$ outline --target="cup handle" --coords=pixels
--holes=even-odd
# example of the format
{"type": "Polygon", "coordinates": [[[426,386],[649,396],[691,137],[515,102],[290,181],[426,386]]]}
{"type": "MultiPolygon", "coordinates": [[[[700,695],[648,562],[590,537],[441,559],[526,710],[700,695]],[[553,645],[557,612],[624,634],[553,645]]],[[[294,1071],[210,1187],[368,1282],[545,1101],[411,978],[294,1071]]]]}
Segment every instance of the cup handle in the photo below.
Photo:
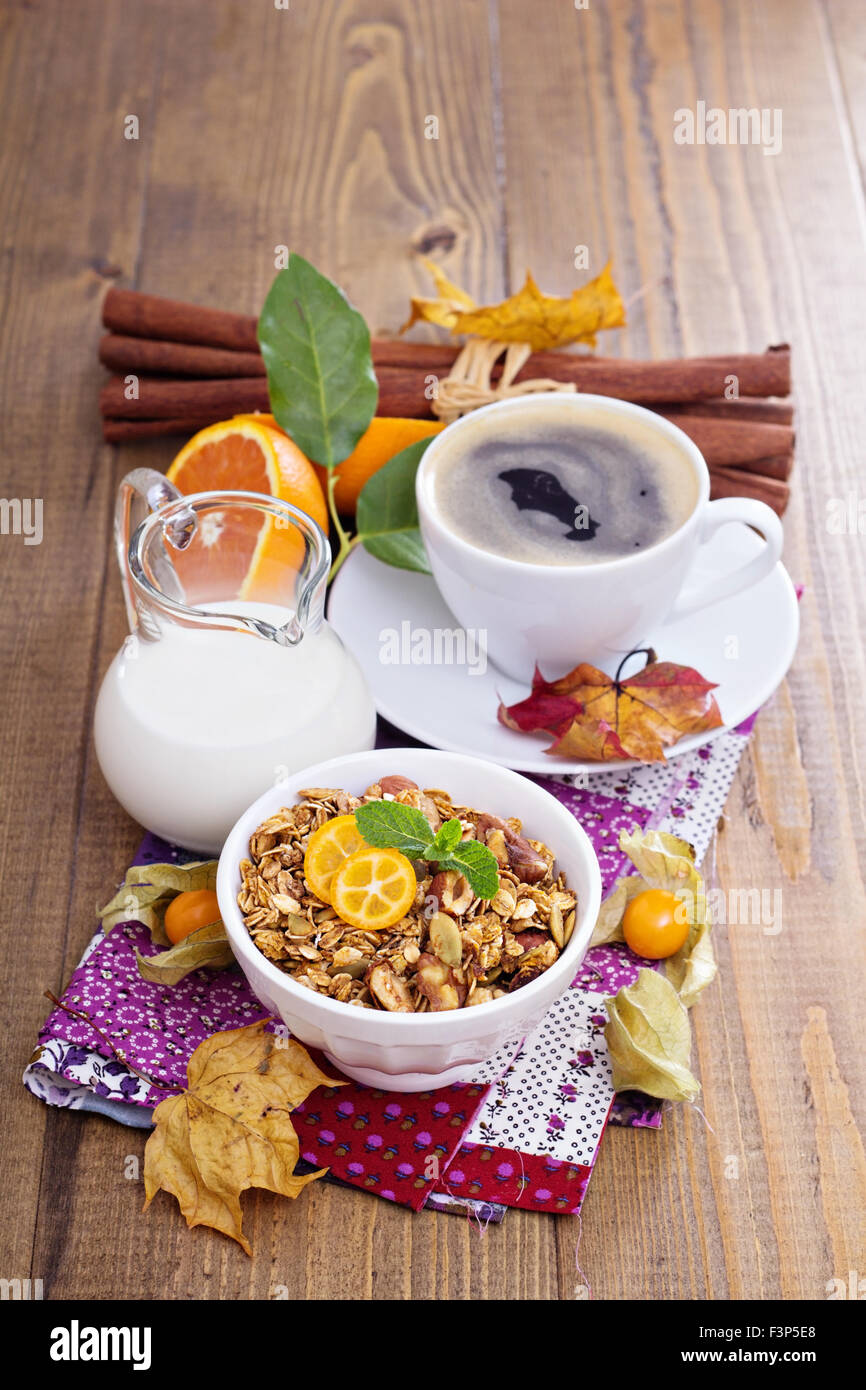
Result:
{"type": "Polygon", "coordinates": [[[742,521],[754,527],[763,535],[765,543],[757,555],[721,580],[715,579],[692,590],[681,594],[665,621],[671,622],[718,601],[732,596],[756,584],[772,570],[781,557],[783,545],[783,531],[780,519],[768,505],[755,499],[727,498],[708,503],[702,524],[699,544],[704,545],[721,526],[732,521],[742,521]]]}

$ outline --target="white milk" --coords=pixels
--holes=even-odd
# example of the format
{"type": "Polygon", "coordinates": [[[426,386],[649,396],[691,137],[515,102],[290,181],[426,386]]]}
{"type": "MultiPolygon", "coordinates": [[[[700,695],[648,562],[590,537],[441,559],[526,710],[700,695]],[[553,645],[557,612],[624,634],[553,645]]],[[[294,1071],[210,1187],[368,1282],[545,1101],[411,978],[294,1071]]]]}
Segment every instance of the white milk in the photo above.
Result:
{"type": "MultiPolygon", "coordinates": [[[[292,648],[242,632],[185,628],[166,622],[157,642],[129,638],[106,673],[95,712],[95,742],[99,764],[114,795],[136,820],[161,836],[204,854],[216,855],[236,818],[266,789],[296,770],[330,757],[373,747],[376,713],[360,669],[327,624],[292,648]]],[[[281,626],[291,614],[274,605],[236,601],[231,611],[281,626]]],[[[200,607],[216,611],[221,606],[207,603],[200,607]]]]}

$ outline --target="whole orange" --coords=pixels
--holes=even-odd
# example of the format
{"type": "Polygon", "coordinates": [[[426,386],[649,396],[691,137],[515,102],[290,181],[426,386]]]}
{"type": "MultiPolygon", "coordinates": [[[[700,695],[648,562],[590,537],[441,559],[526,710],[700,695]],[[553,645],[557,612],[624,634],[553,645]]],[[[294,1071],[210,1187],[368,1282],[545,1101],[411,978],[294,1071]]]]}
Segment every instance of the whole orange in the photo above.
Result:
{"type": "MultiPolygon", "coordinates": [[[[352,453],[336,469],[335,499],[339,512],[344,515],[355,514],[358,497],[364,485],[372,475],[396,454],[410,445],[440,432],[445,426],[440,422],[429,420],[393,417],[375,417],[352,453]]],[[[326,468],[314,465],[323,491],[327,493],[328,477],[326,468]]]]}

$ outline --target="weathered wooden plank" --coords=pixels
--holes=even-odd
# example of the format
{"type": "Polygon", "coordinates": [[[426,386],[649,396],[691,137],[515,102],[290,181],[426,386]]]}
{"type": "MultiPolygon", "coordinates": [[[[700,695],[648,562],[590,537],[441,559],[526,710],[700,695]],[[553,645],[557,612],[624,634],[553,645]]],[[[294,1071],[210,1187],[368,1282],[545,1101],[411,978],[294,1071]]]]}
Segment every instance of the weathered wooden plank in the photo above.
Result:
{"type": "Polygon", "coordinates": [[[797,1059],[809,1007],[832,986],[831,1030],[851,1092],[852,1115],[863,1120],[863,1071],[850,1028],[863,987],[862,950],[846,926],[863,911],[856,850],[862,843],[862,753],[850,730],[862,725],[862,643],[863,545],[857,536],[832,536],[825,525],[828,501],[853,489],[863,408],[852,377],[863,368],[854,325],[865,308],[859,192],[852,175],[846,115],[837,98],[822,16],[810,4],[664,7],[625,3],[574,12],[562,5],[544,11],[543,23],[526,26],[517,0],[501,0],[506,188],[512,268],[529,263],[550,287],[565,291],[579,279],[570,262],[573,245],[589,245],[593,272],[611,255],[625,296],[649,286],[630,314],[629,351],[745,350],[754,340],[791,338],[795,345],[800,441],[794,505],[786,521],[789,568],[805,584],[804,641],[789,685],[759,722],[753,753],[736,784],[718,861],[721,886],[783,892],[784,928],[779,938],[764,935],[760,924],[718,930],[721,980],[694,1012],[696,1047],[713,1136],[696,1116],[672,1122],[659,1137],[607,1134],[591,1193],[580,1260],[600,1294],[658,1297],[823,1296],[830,1249],[840,1249],[841,1228],[824,1229],[838,1208],[814,1198],[815,1132],[797,1059]],[[732,146],[679,146],[673,140],[674,113],[703,99],[708,105],[782,108],[782,152],[732,146]],[[535,74],[545,72],[543,105],[538,102],[535,74]]]}
{"type": "MultiPolygon", "coordinates": [[[[251,8],[237,0],[222,0],[201,10],[161,3],[138,11],[116,11],[111,29],[88,60],[86,29],[75,61],[57,75],[66,35],[62,31],[45,73],[49,134],[64,126],[72,143],[84,250],[103,255],[97,229],[107,228],[136,168],[142,181],[128,210],[136,238],[125,244],[114,227],[111,259],[124,283],[254,312],[265,294],[280,243],[302,252],[343,284],[377,328],[394,332],[405,316],[410,293],[424,278],[413,263],[418,250],[436,255],[481,296],[502,288],[486,6],[473,0],[418,10],[409,0],[251,8]],[[115,148],[112,120],[128,111],[139,114],[141,139],[136,149],[115,148]],[[104,92],[88,78],[88,62],[115,76],[104,92]],[[424,138],[430,115],[439,119],[438,140],[424,138]],[[72,87],[87,95],[83,108],[67,104],[72,87]]],[[[188,1233],[173,1203],[162,1197],[141,1217],[141,1184],[123,1177],[125,1161],[142,1153],[145,1136],[90,1117],[45,1111],[15,1090],[22,1126],[47,1126],[44,1155],[35,1133],[20,1259],[28,1255],[41,1162],[41,1205],[32,1266],[54,1296],[267,1297],[280,1285],[293,1297],[461,1297],[476,1280],[462,1223],[426,1217],[412,1229],[404,1211],[324,1187],[292,1206],[267,1194],[249,1194],[246,1204],[256,1259],[205,1230],[188,1233]],[[415,1259],[395,1259],[414,1242],[415,1259]],[[132,1226],[136,1234],[134,1252],[123,1233],[132,1226]]],[[[43,547],[46,569],[62,561],[88,595],[80,604],[82,676],[62,690],[64,738],[75,748],[75,763],[60,777],[34,749],[42,777],[29,828],[11,848],[22,866],[50,792],[67,802],[70,836],[58,842],[50,885],[60,932],[69,915],[64,965],[44,982],[54,986],[73,967],[92,928],[93,909],[123,871],[138,833],[109,796],[92,756],[88,729],[95,687],[124,633],[120,588],[107,547],[113,489],[125,469],[145,462],[163,468],[172,457],[171,441],[109,454],[100,447],[95,419],[97,304],[80,302],[81,282],[71,279],[74,342],[57,333],[55,377],[67,385],[59,355],[87,380],[68,431],[69,453],[93,450],[92,513],[85,516],[77,492],[62,507],[63,544],[43,547]],[[98,534],[94,578],[77,558],[85,518],[98,534]]],[[[67,458],[58,474],[47,450],[53,487],[81,488],[82,472],[67,458]]],[[[29,1044],[46,1007],[36,994],[22,1039],[29,1044]]],[[[19,987],[30,987],[41,950],[35,943],[31,958],[21,964],[19,987]]],[[[45,680],[56,684],[57,655],[45,636],[45,680]]],[[[34,358],[33,329],[19,326],[30,362],[34,358]]],[[[18,294],[33,295],[34,276],[15,281],[18,294]]],[[[44,408],[44,382],[33,383],[33,404],[44,408]]],[[[12,696],[23,709],[24,675],[21,671],[12,696]]],[[[42,157],[46,166],[58,155],[45,143],[42,157]]],[[[18,789],[31,770],[18,762],[18,789]]],[[[74,28],[82,6],[65,11],[74,28]]]]}
{"type": "MultiPolygon", "coordinates": [[[[12,1277],[42,1277],[49,1297],[54,1273],[38,1252],[31,1269],[40,1186],[52,1135],[63,1125],[71,1162],[78,1120],[51,1114],[21,1088],[20,1076],[47,1008],[42,989],[60,989],[90,930],[90,921],[70,916],[82,827],[80,797],[88,746],[112,493],[110,452],[100,445],[93,403],[100,375],[92,355],[98,336],[98,299],[120,261],[132,266],[136,254],[146,172],[147,142],[125,143],[122,122],[129,105],[143,105],[158,48],[157,33],[112,9],[4,6],[2,45],[4,139],[0,153],[0,213],[4,251],[0,266],[4,312],[0,319],[0,415],[3,439],[2,492],[6,498],[42,499],[44,536],[40,545],[26,546],[21,536],[0,536],[0,633],[4,771],[0,783],[0,891],[3,895],[5,1016],[10,1031],[3,1051],[4,1133],[7,1150],[3,1265],[12,1277]],[[124,76],[124,55],[134,34],[141,68],[124,76]],[[103,178],[107,163],[114,171],[109,187],[103,178]]],[[[44,1220],[62,1227],[63,1196],[44,1220]]],[[[48,1206],[57,1191],[41,1187],[48,1206]]]]}
{"type": "Polygon", "coordinates": [[[827,1281],[862,1267],[864,1068],[859,1024],[864,983],[863,904],[864,547],[858,529],[866,277],[862,240],[863,85],[858,6],[844,0],[656,6],[625,0],[588,8],[463,0],[418,7],[409,0],[334,0],[280,10],[221,0],[203,7],[50,5],[5,6],[0,68],[9,109],[0,161],[3,314],[0,324],[4,496],[44,497],[43,545],[0,537],[0,639],[3,645],[4,777],[0,780],[8,1041],[6,1270],[45,1279],[47,1296],[573,1299],[584,1277],[596,1296],[624,1298],[826,1297],[827,1281]],[[45,1009],[42,986],[60,987],[88,938],[95,906],[125,866],[138,832],[113,803],[94,764],[88,729],[97,683],[124,630],[108,535],[114,486],[131,462],[165,466],[171,443],[104,451],[95,414],[98,297],[107,279],[254,313],[268,285],[281,243],[306,254],[342,283],[381,333],[400,325],[411,288],[427,287],[412,254],[428,252],[481,299],[518,286],[527,264],[551,291],[576,284],[575,246],[587,245],[593,272],[610,256],[631,306],[629,330],[602,348],[641,355],[747,349],[784,337],[795,344],[800,456],[786,526],[789,569],[805,586],[802,645],[787,687],[764,714],[730,799],[716,860],[722,888],[781,893],[781,932],[748,922],[717,929],[720,978],[692,1015],[705,1114],[668,1114],[662,1133],[608,1131],[585,1208],[577,1271],[577,1223],[514,1210],[482,1236],[462,1220],[404,1210],[320,1184],[291,1205],[261,1192],[244,1199],[255,1259],[208,1231],[188,1232],[167,1196],[140,1217],[141,1185],[123,1174],[145,1139],[99,1118],[46,1110],[22,1092],[17,1079],[45,1009]],[[674,111],[697,102],[783,110],[782,151],[674,144],[674,111]],[[139,116],[140,140],[123,141],[123,116],[139,116]]]}

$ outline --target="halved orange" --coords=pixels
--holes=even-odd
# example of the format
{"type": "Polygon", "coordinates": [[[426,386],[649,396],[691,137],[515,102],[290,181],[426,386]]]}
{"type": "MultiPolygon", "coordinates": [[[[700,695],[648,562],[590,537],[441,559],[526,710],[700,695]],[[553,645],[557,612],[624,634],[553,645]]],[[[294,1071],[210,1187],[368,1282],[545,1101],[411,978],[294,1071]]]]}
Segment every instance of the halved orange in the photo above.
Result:
{"type": "Polygon", "coordinates": [[[367,845],[361,836],[353,813],[335,817],[321,825],[309,838],[304,860],[304,875],[312,891],[325,903],[331,903],[330,890],[334,875],[350,856],[367,845]]]}
{"type": "MultiPolygon", "coordinates": [[[[327,535],[328,521],[326,502],[311,462],[270,417],[242,416],[201,429],[176,456],[166,476],[183,493],[236,490],[268,494],[291,503],[316,521],[327,535]]],[[[225,507],[203,516],[190,547],[171,556],[189,603],[236,598],[286,604],[292,600],[292,577],[303,559],[303,540],[293,525],[281,526],[251,508],[225,507]]]]}
{"type": "Polygon", "coordinates": [[[396,849],[366,847],[353,853],[335,874],[330,885],[332,905],[341,919],[351,926],[365,930],[380,930],[391,926],[405,916],[414,901],[417,885],[415,870],[408,858],[396,849]]]}

